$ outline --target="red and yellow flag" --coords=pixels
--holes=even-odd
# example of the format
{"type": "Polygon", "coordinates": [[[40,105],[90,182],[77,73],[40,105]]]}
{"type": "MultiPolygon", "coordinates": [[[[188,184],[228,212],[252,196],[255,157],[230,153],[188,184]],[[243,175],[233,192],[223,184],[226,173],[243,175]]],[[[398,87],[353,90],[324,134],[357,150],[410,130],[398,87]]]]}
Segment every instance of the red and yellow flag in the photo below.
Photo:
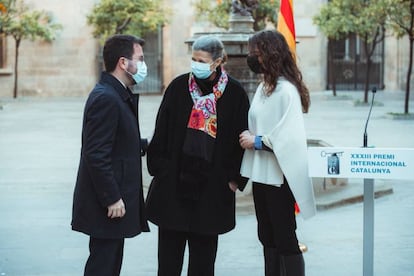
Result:
{"type": "MultiPolygon", "coordinates": [[[[293,13],[293,0],[280,0],[280,8],[278,14],[278,18],[277,29],[285,38],[288,44],[294,59],[296,58],[296,40],[294,20],[293,13]]],[[[300,213],[299,205],[295,201],[294,209],[296,214],[300,213]]]]}
{"type": "MultiPolygon", "coordinates": [[[[280,0],[280,7],[279,11],[278,16],[277,30],[284,36],[289,46],[291,52],[294,58],[296,57],[296,40],[294,20],[293,13],[293,0],[280,0]]],[[[295,214],[300,213],[299,205],[295,202],[294,210],[295,208],[295,214]]]]}
{"type": "Polygon", "coordinates": [[[277,30],[284,36],[294,57],[296,56],[296,39],[294,22],[293,11],[293,0],[280,0],[280,7],[279,11],[278,16],[277,30]]]}
{"type": "Polygon", "coordinates": [[[295,212],[296,216],[299,212],[300,214],[300,209],[298,204],[297,203],[296,201],[294,205],[295,212]]]}

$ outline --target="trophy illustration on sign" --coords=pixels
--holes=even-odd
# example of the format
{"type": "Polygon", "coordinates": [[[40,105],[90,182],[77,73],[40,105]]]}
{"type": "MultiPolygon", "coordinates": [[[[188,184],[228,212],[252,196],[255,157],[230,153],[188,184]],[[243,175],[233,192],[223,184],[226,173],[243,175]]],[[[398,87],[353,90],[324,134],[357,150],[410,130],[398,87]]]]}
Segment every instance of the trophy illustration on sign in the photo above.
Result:
{"type": "Polygon", "coordinates": [[[343,152],[334,152],[330,153],[323,151],[321,153],[322,158],[323,157],[327,156],[327,173],[330,175],[339,175],[340,173],[340,155],[341,157],[343,152]]]}
{"type": "Polygon", "coordinates": [[[328,174],[333,175],[338,175],[340,172],[340,161],[339,157],[337,153],[333,153],[327,157],[327,166],[328,174]]]}

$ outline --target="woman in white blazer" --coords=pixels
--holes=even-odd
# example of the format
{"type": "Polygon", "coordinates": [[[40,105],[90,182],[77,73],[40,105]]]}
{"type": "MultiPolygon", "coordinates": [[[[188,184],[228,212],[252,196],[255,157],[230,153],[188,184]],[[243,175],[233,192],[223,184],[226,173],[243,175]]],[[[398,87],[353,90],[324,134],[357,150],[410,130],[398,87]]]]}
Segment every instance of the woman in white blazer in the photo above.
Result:
{"type": "Polygon", "coordinates": [[[304,276],[304,259],[297,243],[296,228],[295,201],[298,205],[302,216],[307,219],[316,213],[314,195],[311,180],[308,175],[307,146],[303,116],[303,112],[307,112],[310,104],[309,92],[302,80],[302,76],[290,51],[287,43],[282,34],[272,30],[266,30],[254,34],[249,40],[249,54],[247,58],[247,64],[252,71],[258,74],[263,74],[263,80],[258,87],[252,101],[248,116],[249,129],[240,134],[240,144],[245,150],[240,173],[251,180],[253,184],[253,194],[258,227],[258,237],[264,248],[265,270],[265,276],[285,275],[304,276]]]}

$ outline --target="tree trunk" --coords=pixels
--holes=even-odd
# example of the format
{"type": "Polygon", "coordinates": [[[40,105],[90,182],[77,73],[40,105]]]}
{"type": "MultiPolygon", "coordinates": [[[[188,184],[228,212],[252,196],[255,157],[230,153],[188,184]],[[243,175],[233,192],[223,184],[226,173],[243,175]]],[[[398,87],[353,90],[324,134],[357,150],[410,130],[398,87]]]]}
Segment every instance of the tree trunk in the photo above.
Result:
{"type": "Polygon", "coordinates": [[[364,38],[364,46],[366,54],[367,60],[366,76],[365,83],[364,99],[364,103],[368,103],[369,80],[372,61],[372,57],[374,53],[376,47],[380,42],[384,40],[385,35],[385,31],[383,26],[379,27],[378,27],[374,36],[374,38],[371,43],[371,45],[370,46],[368,42],[368,38],[367,34],[364,38]]]}
{"type": "Polygon", "coordinates": [[[369,76],[371,64],[371,54],[369,50],[368,49],[368,45],[367,38],[365,38],[364,41],[364,46],[367,60],[366,73],[365,77],[364,94],[364,103],[368,103],[368,99],[369,81],[369,76]]]}
{"type": "Polygon", "coordinates": [[[116,34],[123,34],[124,31],[129,24],[132,18],[130,17],[129,17],[124,20],[124,21],[121,25],[116,27],[115,35],[116,34]]]}
{"type": "Polygon", "coordinates": [[[18,66],[19,48],[21,40],[22,39],[16,38],[15,38],[15,57],[14,74],[14,83],[13,98],[17,98],[18,84],[18,66]]]}
{"type": "Polygon", "coordinates": [[[336,89],[336,72],[334,64],[334,52],[333,54],[334,49],[333,45],[332,40],[329,40],[328,42],[329,48],[328,52],[329,52],[328,60],[329,64],[329,71],[328,73],[332,82],[332,86],[333,96],[337,96],[336,89]]]}
{"type": "Polygon", "coordinates": [[[410,84],[412,68],[413,58],[413,51],[414,41],[414,37],[410,36],[409,40],[410,44],[409,49],[410,49],[409,58],[409,63],[407,75],[406,84],[405,102],[404,109],[404,113],[407,114],[409,113],[409,104],[410,88],[410,84]]]}
{"type": "Polygon", "coordinates": [[[368,97],[369,85],[370,75],[371,63],[371,59],[369,56],[367,60],[366,75],[365,83],[364,94],[364,103],[368,103],[368,97]]]}

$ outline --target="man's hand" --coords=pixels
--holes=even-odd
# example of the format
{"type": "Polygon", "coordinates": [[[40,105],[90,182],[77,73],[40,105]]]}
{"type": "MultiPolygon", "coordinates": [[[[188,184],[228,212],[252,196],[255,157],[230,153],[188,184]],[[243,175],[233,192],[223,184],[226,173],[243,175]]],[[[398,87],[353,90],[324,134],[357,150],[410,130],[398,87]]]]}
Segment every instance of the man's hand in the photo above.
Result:
{"type": "Polygon", "coordinates": [[[113,204],[109,206],[108,207],[108,211],[107,216],[112,219],[113,218],[120,218],[124,216],[126,212],[124,203],[122,199],[120,199],[120,200],[113,204]]]}

